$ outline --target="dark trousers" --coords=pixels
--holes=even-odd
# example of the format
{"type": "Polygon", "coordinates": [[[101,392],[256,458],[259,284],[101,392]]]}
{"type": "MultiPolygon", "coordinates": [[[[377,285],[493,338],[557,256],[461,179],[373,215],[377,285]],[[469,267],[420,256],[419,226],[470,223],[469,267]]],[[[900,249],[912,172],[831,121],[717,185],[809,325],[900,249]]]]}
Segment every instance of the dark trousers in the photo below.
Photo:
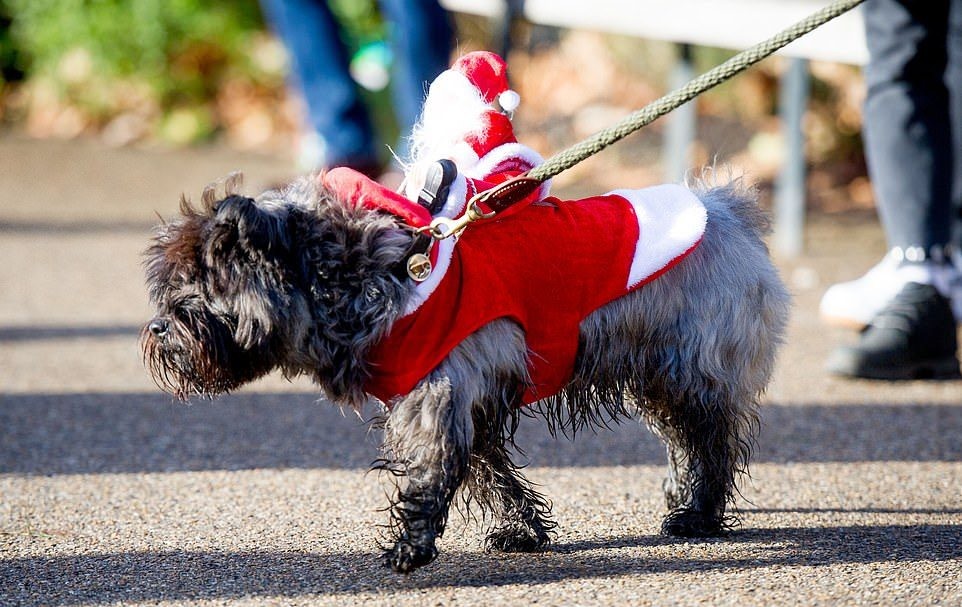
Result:
{"type": "MultiPolygon", "coordinates": [[[[349,72],[349,57],[340,37],[340,29],[325,0],[261,0],[265,13],[289,50],[292,62],[292,77],[303,93],[312,127],[321,138],[324,148],[324,165],[329,166],[362,166],[376,163],[377,155],[371,121],[349,72]]],[[[389,27],[389,42],[393,53],[391,90],[396,117],[403,137],[417,119],[428,84],[448,66],[452,40],[452,30],[448,16],[436,0],[378,0],[389,27]]]]}
{"type": "Polygon", "coordinates": [[[864,109],[864,137],[869,170],[883,227],[890,247],[922,247],[927,250],[953,243],[959,246],[962,233],[962,76],[962,0],[869,0],[863,5],[870,61],[866,69],[867,96],[864,109]]]}

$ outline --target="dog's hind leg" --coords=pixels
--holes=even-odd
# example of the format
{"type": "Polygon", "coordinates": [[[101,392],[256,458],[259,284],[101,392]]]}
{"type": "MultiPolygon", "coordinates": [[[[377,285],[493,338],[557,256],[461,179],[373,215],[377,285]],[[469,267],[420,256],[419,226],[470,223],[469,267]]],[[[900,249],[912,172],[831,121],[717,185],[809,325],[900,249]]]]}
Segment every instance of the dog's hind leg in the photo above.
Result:
{"type": "Polygon", "coordinates": [[[668,473],[662,484],[663,491],[668,509],[672,510],[682,506],[690,501],[691,489],[689,482],[689,460],[688,455],[680,441],[677,434],[668,424],[657,418],[649,417],[648,421],[649,425],[666,444],[668,455],[668,473]]]}
{"type": "Polygon", "coordinates": [[[646,411],[669,445],[670,471],[665,494],[671,510],[662,523],[662,533],[675,536],[700,536],[721,533],[735,522],[725,511],[734,499],[736,475],[746,473],[758,428],[758,402],[771,376],[776,352],[788,317],[789,297],[768,257],[760,236],[766,223],[749,196],[730,185],[700,193],[709,213],[709,226],[700,246],[676,269],[638,295],[646,325],[644,391],[651,401],[646,411]]]}
{"type": "Polygon", "coordinates": [[[700,537],[717,535],[725,531],[731,524],[730,517],[726,517],[726,509],[734,494],[736,474],[743,465],[740,450],[746,438],[741,436],[739,415],[724,395],[712,393],[704,395],[688,394],[668,402],[666,408],[656,407],[647,411],[653,427],[667,442],[669,459],[669,472],[664,484],[666,501],[671,512],[663,519],[661,530],[665,536],[700,537]]]}
{"type": "Polygon", "coordinates": [[[623,387],[634,398],[652,427],[668,444],[669,474],[664,486],[670,511],[662,525],[662,533],[675,536],[709,536],[723,532],[735,522],[726,512],[736,493],[735,478],[747,469],[758,425],[758,401],[768,383],[788,314],[789,298],[770,260],[761,237],[766,221],[750,196],[735,185],[698,192],[708,211],[708,224],[700,245],[665,275],[594,313],[582,325],[583,350],[578,375],[599,394],[617,399],[623,387]]]}

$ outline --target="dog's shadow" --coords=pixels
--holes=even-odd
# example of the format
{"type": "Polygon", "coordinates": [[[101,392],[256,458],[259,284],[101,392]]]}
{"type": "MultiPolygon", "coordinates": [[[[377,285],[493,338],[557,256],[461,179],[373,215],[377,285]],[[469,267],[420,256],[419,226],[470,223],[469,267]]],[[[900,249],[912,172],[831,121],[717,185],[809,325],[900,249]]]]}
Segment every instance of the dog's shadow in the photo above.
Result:
{"type": "Polygon", "coordinates": [[[962,545],[958,544],[962,525],[886,525],[742,530],[724,538],[703,541],[698,559],[674,555],[673,546],[686,542],[649,535],[570,542],[562,540],[546,553],[530,555],[443,551],[437,562],[409,576],[394,575],[385,570],[374,553],[231,552],[148,552],[20,558],[0,561],[0,604],[55,605],[172,600],[228,599],[236,597],[330,595],[451,587],[482,587],[549,584],[556,581],[689,572],[758,569],[797,565],[813,566],[950,560],[962,557],[962,545]]]}
{"type": "MultiPolygon", "coordinates": [[[[0,473],[35,475],[297,468],[302,469],[366,469],[377,453],[377,434],[368,432],[365,423],[318,400],[315,393],[246,393],[188,407],[172,404],[169,396],[152,393],[82,393],[74,394],[0,394],[0,473]]],[[[857,404],[772,406],[762,409],[763,426],[753,463],[820,462],[962,461],[962,407],[942,404],[880,405],[857,404]]],[[[528,455],[522,462],[533,466],[570,467],[637,465],[665,465],[664,446],[636,422],[623,422],[611,431],[583,432],[573,441],[552,438],[540,420],[523,419],[517,442],[528,455]]]]}

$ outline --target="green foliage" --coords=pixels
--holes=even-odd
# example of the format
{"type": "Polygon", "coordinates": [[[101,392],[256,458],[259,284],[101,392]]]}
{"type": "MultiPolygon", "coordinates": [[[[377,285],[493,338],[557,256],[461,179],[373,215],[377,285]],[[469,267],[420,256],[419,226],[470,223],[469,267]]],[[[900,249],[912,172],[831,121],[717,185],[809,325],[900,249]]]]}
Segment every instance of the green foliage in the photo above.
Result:
{"type": "MultiPolygon", "coordinates": [[[[225,90],[237,90],[239,82],[246,97],[281,99],[284,86],[284,54],[269,42],[257,0],[0,0],[0,81],[23,78],[34,105],[17,111],[17,118],[55,100],[59,106],[77,109],[88,126],[104,125],[119,114],[133,111],[149,123],[149,132],[169,141],[183,143],[209,136],[220,127],[225,90]]],[[[330,0],[331,7],[341,24],[345,44],[352,54],[364,45],[384,37],[385,25],[374,0],[330,0]]],[[[230,99],[235,111],[242,100],[230,99]]]]}
{"type": "Polygon", "coordinates": [[[82,74],[65,73],[64,58],[70,53],[84,53],[89,59],[91,71],[103,77],[136,77],[144,80],[165,98],[182,95],[193,96],[205,93],[204,79],[213,70],[223,69],[230,64],[246,64],[244,50],[252,34],[262,28],[256,0],[235,0],[229,3],[210,0],[4,0],[13,18],[12,36],[27,62],[26,68],[33,75],[43,75],[60,82],[82,74]]]}
{"type": "Polygon", "coordinates": [[[7,81],[20,79],[23,75],[18,66],[18,58],[16,48],[11,38],[9,29],[10,21],[10,16],[2,1],[0,4],[0,88],[7,81]]]}
{"type": "MultiPolygon", "coordinates": [[[[27,85],[57,96],[62,104],[78,108],[93,124],[105,122],[117,113],[136,107],[149,107],[165,116],[182,109],[209,115],[208,105],[227,79],[241,79],[256,86],[281,87],[284,76],[276,66],[265,66],[250,49],[264,28],[257,0],[0,0],[0,14],[6,13],[11,18],[8,43],[16,51],[17,68],[26,74],[27,85]]],[[[195,138],[211,134],[213,127],[208,119],[197,133],[195,138]]]]}
{"type": "Polygon", "coordinates": [[[371,41],[383,39],[386,34],[386,27],[376,3],[372,0],[330,0],[329,4],[343,31],[342,39],[352,53],[371,41]]]}

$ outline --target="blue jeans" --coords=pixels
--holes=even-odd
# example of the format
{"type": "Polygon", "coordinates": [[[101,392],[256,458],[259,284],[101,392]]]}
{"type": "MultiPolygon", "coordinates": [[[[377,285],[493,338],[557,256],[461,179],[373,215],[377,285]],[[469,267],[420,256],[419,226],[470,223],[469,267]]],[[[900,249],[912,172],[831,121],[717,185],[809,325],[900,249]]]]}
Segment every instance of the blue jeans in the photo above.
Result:
{"type": "Polygon", "coordinates": [[[870,58],[866,71],[867,95],[864,110],[864,136],[869,172],[875,191],[880,217],[890,247],[923,247],[926,251],[953,243],[958,247],[962,235],[960,213],[962,205],[962,0],[870,0],[863,5],[870,58]]]}
{"type": "MultiPolygon", "coordinates": [[[[268,18],[290,52],[292,63],[292,78],[304,96],[311,126],[320,137],[324,148],[323,165],[371,168],[378,164],[378,154],[372,126],[356,85],[348,71],[350,57],[340,38],[340,29],[325,0],[262,0],[262,5],[268,18]]],[[[451,49],[452,31],[448,16],[435,0],[378,0],[389,27],[389,40],[393,53],[391,89],[396,118],[402,134],[408,133],[416,120],[428,85],[437,75],[448,67],[451,49]]]]}

